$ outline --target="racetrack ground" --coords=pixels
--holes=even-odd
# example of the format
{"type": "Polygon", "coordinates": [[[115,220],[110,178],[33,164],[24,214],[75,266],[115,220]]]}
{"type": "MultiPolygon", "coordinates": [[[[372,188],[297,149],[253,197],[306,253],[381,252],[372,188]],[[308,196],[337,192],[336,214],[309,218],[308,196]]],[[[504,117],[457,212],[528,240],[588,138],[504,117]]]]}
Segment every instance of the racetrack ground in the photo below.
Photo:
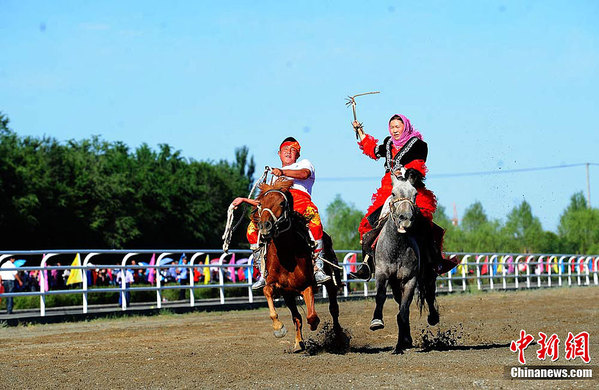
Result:
{"type": "MultiPolygon", "coordinates": [[[[518,366],[517,354],[509,350],[510,341],[518,339],[521,328],[538,339],[538,331],[560,337],[560,356],[557,362],[537,360],[538,345],[530,345],[525,352],[528,365],[569,365],[594,367],[593,376],[599,376],[599,365],[594,368],[599,355],[599,287],[578,287],[509,292],[494,292],[445,295],[438,298],[441,316],[440,324],[434,327],[426,326],[426,312],[421,318],[414,303],[411,314],[412,335],[416,347],[401,355],[390,354],[397,339],[395,317],[398,307],[391,298],[385,305],[385,329],[373,333],[368,328],[374,306],[373,299],[341,302],[340,322],[351,336],[349,351],[343,355],[321,352],[315,355],[289,353],[294,341],[291,331],[282,339],[274,338],[267,309],[225,312],[199,312],[181,315],[167,314],[149,317],[133,317],[58,324],[5,327],[0,329],[0,383],[7,388],[105,389],[157,388],[369,388],[598,388],[599,380],[510,380],[505,374],[505,366],[518,366]],[[589,331],[591,364],[586,366],[579,358],[568,362],[564,356],[564,346],[568,332],[575,334],[589,331]],[[439,342],[435,350],[423,352],[422,347],[432,343],[439,342]],[[427,335],[423,341],[422,328],[427,335]]],[[[326,304],[317,304],[317,310],[323,322],[330,321],[326,304]]],[[[291,322],[288,309],[278,308],[281,319],[290,330],[291,322]]],[[[318,331],[312,333],[305,326],[304,337],[319,342],[318,331]]]]}

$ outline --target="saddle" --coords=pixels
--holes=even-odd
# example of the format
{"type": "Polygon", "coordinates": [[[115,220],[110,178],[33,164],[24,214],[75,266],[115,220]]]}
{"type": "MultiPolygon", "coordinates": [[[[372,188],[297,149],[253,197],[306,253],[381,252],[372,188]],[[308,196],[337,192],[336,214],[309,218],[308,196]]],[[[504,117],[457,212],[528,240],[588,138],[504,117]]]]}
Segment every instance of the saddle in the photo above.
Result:
{"type": "MultiPolygon", "coordinates": [[[[430,234],[432,239],[430,242],[434,258],[437,260],[434,268],[436,273],[440,275],[445,273],[456,267],[459,263],[457,256],[453,255],[448,258],[444,257],[442,252],[443,240],[445,232],[445,229],[433,222],[431,226],[430,234]]],[[[376,242],[377,244],[383,226],[388,219],[388,214],[380,218],[373,224],[373,229],[363,235],[362,244],[363,255],[368,255],[372,262],[370,266],[374,265],[376,242]]],[[[375,269],[372,266],[371,270],[375,269]]]]}

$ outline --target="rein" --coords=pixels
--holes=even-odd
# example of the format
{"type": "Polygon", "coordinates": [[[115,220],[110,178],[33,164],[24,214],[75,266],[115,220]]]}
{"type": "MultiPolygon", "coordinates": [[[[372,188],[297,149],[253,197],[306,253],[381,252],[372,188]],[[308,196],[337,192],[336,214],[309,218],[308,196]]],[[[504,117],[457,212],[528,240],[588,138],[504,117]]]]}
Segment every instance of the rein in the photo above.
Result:
{"type": "MultiPolygon", "coordinates": [[[[237,221],[233,227],[234,212],[235,208],[231,203],[227,211],[227,219],[224,232],[221,238],[223,239],[223,251],[227,254],[229,247],[233,232],[237,229],[243,219],[245,213],[245,209],[246,205],[243,203],[243,211],[238,221],[237,221]]],[[[265,166],[264,172],[259,179],[255,182],[250,191],[248,198],[252,198],[252,195],[256,188],[258,184],[266,181],[266,178],[271,169],[269,166],[265,166]]]]}

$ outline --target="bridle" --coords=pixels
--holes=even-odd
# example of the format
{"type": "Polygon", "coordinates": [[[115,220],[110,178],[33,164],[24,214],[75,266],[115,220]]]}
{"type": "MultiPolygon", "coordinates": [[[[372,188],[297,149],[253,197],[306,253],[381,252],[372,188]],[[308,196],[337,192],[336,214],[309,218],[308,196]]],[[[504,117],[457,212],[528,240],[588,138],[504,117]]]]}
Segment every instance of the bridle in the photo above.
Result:
{"type": "MultiPolygon", "coordinates": [[[[389,212],[390,218],[393,222],[395,224],[396,228],[399,233],[405,233],[404,229],[400,227],[400,224],[394,211],[403,203],[408,203],[413,211],[416,207],[416,203],[411,199],[406,197],[397,197],[399,198],[392,197],[389,201],[389,212]]],[[[402,174],[397,174],[393,170],[392,173],[397,178],[401,180],[406,180],[403,178],[403,174],[405,171],[402,166],[402,174]]]]}
{"type": "Polygon", "coordinates": [[[284,201],[282,214],[277,218],[274,213],[270,208],[263,208],[260,204],[257,206],[258,214],[259,218],[261,218],[263,213],[265,212],[269,213],[274,221],[274,223],[269,219],[264,222],[264,229],[267,233],[262,237],[268,238],[272,230],[272,234],[275,238],[280,234],[287,231],[291,228],[292,224],[291,219],[289,215],[290,212],[289,205],[286,194],[282,191],[273,189],[274,190],[269,190],[264,193],[263,197],[270,193],[277,193],[283,196],[284,201]]]}

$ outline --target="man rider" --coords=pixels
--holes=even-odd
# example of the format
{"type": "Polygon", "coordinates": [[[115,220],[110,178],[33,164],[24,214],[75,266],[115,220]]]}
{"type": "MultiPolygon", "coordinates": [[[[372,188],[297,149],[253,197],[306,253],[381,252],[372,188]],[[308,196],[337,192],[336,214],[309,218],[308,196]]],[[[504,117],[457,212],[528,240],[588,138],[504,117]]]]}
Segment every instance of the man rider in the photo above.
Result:
{"type": "MultiPolygon", "coordinates": [[[[312,188],[315,181],[315,169],[308,159],[302,159],[298,161],[301,149],[299,142],[294,137],[288,137],[281,143],[278,154],[282,164],[282,168],[272,168],[271,173],[275,176],[294,180],[290,192],[293,198],[294,210],[302,215],[309,221],[308,225],[311,236],[317,245],[314,254],[314,274],[317,284],[325,283],[331,278],[323,272],[323,260],[321,256],[323,245],[322,239],[323,235],[323,229],[318,210],[311,199],[312,188]]],[[[260,249],[258,241],[258,229],[252,220],[248,227],[246,235],[251,248],[254,252],[254,259],[265,261],[260,254],[260,249]]],[[[236,207],[245,202],[255,207],[259,204],[257,200],[238,197],[231,203],[236,207]]],[[[260,275],[259,280],[252,285],[252,289],[260,289],[266,285],[265,275],[260,275]]]]}

